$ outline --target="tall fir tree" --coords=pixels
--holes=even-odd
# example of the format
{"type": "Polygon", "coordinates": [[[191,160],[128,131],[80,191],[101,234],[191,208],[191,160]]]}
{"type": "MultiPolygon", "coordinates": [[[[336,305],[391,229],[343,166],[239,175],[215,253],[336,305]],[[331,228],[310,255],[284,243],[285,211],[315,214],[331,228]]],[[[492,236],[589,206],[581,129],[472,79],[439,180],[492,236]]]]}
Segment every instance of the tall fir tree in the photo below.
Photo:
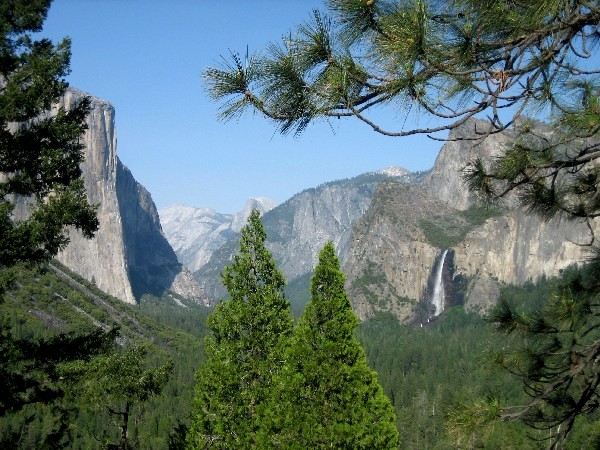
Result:
{"type": "Polygon", "coordinates": [[[293,321],[290,304],[284,295],[285,279],[278,269],[272,256],[265,246],[266,234],[257,209],[250,214],[247,225],[242,229],[238,255],[234,255],[234,260],[225,270],[222,279],[230,297],[219,304],[207,321],[212,333],[206,344],[207,361],[198,372],[192,418],[187,440],[189,449],[210,448],[222,449],[245,448],[258,448],[256,438],[260,423],[259,408],[270,396],[273,378],[283,365],[283,353],[293,329],[293,321]]]}
{"type": "Polygon", "coordinates": [[[368,367],[363,349],[354,335],[359,323],[344,290],[345,278],[331,241],[321,251],[311,286],[311,299],[300,319],[290,346],[286,353],[284,368],[276,380],[270,405],[266,409],[260,438],[263,448],[306,449],[397,449],[399,444],[394,410],[378,382],[376,373],[368,367]]]}
{"type": "Polygon", "coordinates": [[[111,423],[114,427],[107,426],[103,436],[95,436],[110,449],[123,450],[138,448],[139,443],[130,435],[137,436],[137,427],[143,414],[137,410],[142,404],[161,394],[173,370],[173,362],[169,361],[159,367],[147,368],[148,347],[140,346],[132,346],[121,352],[98,356],[88,361],[80,360],[66,363],[59,367],[61,378],[68,386],[68,399],[78,403],[80,408],[95,411],[99,416],[105,410],[112,419],[111,423]],[[120,430],[117,434],[115,426],[120,430]]]}
{"type": "MultiPolygon", "coordinates": [[[[36,39],[34,34],[41,30],[52,0],[8,0],[0,2],[0,302],[5,301],[4,292],[13,286],[19,264],[38,265],[49,260],[68,244],[68,227],[79,229],[85,237],[91,238],[99,226],[94,206],[89,204],[80,165],[84,158],[81,137],[86,128],[86,117],[90,108],[89,98],[85,98],[69,110],[58,108],[51,112],[68,86],[64,79],[70,70],[70,39],[64,39],[56,45],[47,39],[36,39]],[[25,200],[27,213],[22,210],[18,221],[14,213],[18,199],[25,200]]],[[[7,318],[1,317],[0,324],[0,417],[19,414],[33,404],[51,404],[63,396],[56,374],[57,366],[64,361],[82,360],[111,351],[116,332],[91,331],[83,335],[62,333],[45,339],[18,339],[7,318]]],[[[45,433],[45,442],[37,441],[39,448],[57,448],[63,440],[68,424],[61,419],[59,427],[45,433]]],[[[5,448],[19,448],[24,428],[13,434],[0,435],[0,447],[5,448]]],[[[61,417],[66,417],[68,413],[61,411],[61,417]]]]}
{"type": "Polygon", "coordinates": [[[53,114],[46,114],[57,102],[67,87],[64,77],[69,73],[70,55],[70,41],[66,39],[56,45],[46,39],[34,40],[31,33],[41,31],[51,0],[12,0],[0,3],[0,292],[11,284],[10,268],[19,263],[40,263],[50,259],[68,244],[67,227],[71,226],[81,230],[86,237],[92,237],[98,226],[94,207],[88,203],[80,166],[84,156],[80,139],[86,127],[85,119],[90,109],[89,99],[85,98],[67,112],[63,107],[53,114]],[[26,219],[14,221],[13,211],[18,197],[27,198],[29,214],[26,219]]]}
{"type": "MultiPolygon", "coordinates": [[[[543,219],[559,218],[585,223],[590,231],[588,246],[595,247],[590,260],[593,267],[600,265],[597,234],[600,215],[600,83],[597,53],[600,1],[594,0],[325,0],[327,14],[315,10],[312,18],[284,35],[281,44],[271,44],[265,51],[244,58],[233,52],[220,67],[208,67],[204,72],[207,90],[213,99],[221,102],[220,117],[225,120],[237,119],[247,111],[258,112],[273,122],[280,132],[300,134],[314,121],[351,117],[378,134],[399,137],[423,133],[444,140],[446,131],[458,128],[474,117],[487,117],[487,123],[476,122],[474,137],[458,133],[451,139],[483,141],[490,135],[512,129],[516,138],[491,161],[476,159],[467,164],[464,175],[470,189],[490,201],[510,199],[543,219]],[[427,125],[406,126],[407,114],[427,115],[427,125]],[[389,117],[380,112],[389,109],[389,117]]],[[[600,337],[595,334],[600,327],[598,303],[583,301],[584,307],[563,307],[581,301],[563,293],[564,303],[549,299],[546,311],[537,311],[537,317],[561,317],[561,327],[522,317],[508,305],[502,305],[494,318],[499,328],[511,333],[525,333],[523,342],[534,343],[520,353],[534,362],[531,369],[524,369],[519,358],[509,371],[519,376],[532,400],[515,414],[511,409],[500,409],[492,415],[510,419],[521,419],[533,427],[547,430],[555,447],[563,444],[576,418],[598,410],[600,337]],[[561,333],[560,351],[545,341],[561,333]],[[585,346],[577,339],[569,344],[569,332],[587,337],[585,346]],[[568,393],[574,386],[580,386],[581,395],[568,393]],[[555,360],[558,354],[565,357],[558,369],[555,360]]],[[[600,286],[595,282],[585,296],[600,296],[600,286]]]]}

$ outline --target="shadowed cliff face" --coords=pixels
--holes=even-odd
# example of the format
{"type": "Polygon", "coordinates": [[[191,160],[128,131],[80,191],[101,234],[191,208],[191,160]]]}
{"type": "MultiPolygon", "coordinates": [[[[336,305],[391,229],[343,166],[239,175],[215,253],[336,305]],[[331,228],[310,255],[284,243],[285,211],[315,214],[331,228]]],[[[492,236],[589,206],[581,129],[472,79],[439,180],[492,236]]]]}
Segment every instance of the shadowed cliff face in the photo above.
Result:
{"type": "MultiPolygon", "coordinates": [[[[186,269],[178,261],[175,253],[162,233],[156,208],[149,192],[135,180],[128,168],[118,161],[116,189],[120,212],[122,218],[125,255],[128,265],[128,274],[134,296],[138,301],[144,293],[160,297],[166,290],[172,290],[178,276],[186,269]]],[[[196,297],[201,291],[190,286],[187,292],[176,292],[185,297],[196,297]]]]}
{"type": "MultiPolygon", "coordinates": [[[[70,233],[70,243],[57,257],[59,261],[89,281],[93,280],[100,289],[128,303],[136,303],[128,277],[123,236],[122,220],[116,192],[117,174],[116,138],[115,127],[115,111],[111,104],[96,98],[92,98],[90,115],[86,118],[87,128],[83,138],[85,157],[82,168],[86,189],[90,202],[98,205],[97,213],[100,224],[94,239],[88,240],[76,231],[70,233]]],[[[70,88],[65,94],[58,106],[68,109],[72,105],[78,102],[86,94],[70,88]]]]}
{"type": "MultiPolygon", "coordinates": [[[[88,129],[83,138],[85,146],[85,160],[82,166],[86,189],[91,203],[99,205],[97,211],[100,227],[94,238],[89,241],[76,232],[70,232],[71,241],[65,250],[58,255],[58,259],[69,268],[88,280],[94,281],[99,288],[128,303],[135,303],[144,294],[160,295],[167,290],[171,290],[183,296],[202,303],[207,302],[204,293],[200,286],[180,263],[162,233],[157,212],[151,197],[144,187],[137,183],[131,173],[119,160],[116,153],[115,110],[109,103],[92,97],[92,108],[87,120],[88,129]]],[[[67,108],[82,98],[86,94],[69,88],[59,106],[67,108]]]]}

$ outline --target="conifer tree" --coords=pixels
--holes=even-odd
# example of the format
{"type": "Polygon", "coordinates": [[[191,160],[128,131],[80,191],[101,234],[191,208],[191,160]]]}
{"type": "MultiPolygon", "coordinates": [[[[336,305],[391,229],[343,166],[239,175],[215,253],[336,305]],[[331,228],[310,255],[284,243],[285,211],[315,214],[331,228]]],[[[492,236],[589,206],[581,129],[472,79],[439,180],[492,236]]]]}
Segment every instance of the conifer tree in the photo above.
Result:
{"type": "Polygon", "coordinates": [[[398,449],[398,435],[393,408],[378,382],[376,373],[368,367],[363,349],[354,335],[359,323],[344,290],[345,278],[331,241],[322,249],[311,285],[311,299],[301,317],[286,355],[281,375],[277,377],[270,405],[264,415],[264,426],[260,436],[264,448],[303,449],[333,448],[338,449],[398,449]]]}
{"type": "MultiPolygon", "coordinates": [[[[399,137],[423,133],[444,140],[443,132],[455,129],[474,117],[487,117],[487,123],[477,122],[474,136],[455,137],[480,142],[491,135],[511,129],[516,138],[491,161],[472,160],[465,169],[465,179],[470,189],[491,202],[511,197],[527,211],[548,220],[555,217],[585,223],[590,230],[591,268],[600,265],[597,234],[600,206],[600,85],[597,53],[600,1],[590,0],[325,0],[327,14],[315,10],[312,19],[284,35],[281,43],[271,44],[264,53],[242,57],[234,52],[221,67],[209,67],[204,72],[207,90],[214,100],[221,101],[220,118],[230,120],[250,110],[264,115],[283,133],[301,134],[314,121],[352,117],[376,133],[399,137]],[[407,115],[414,112],[426,117],[427,126],[405,127],[407,115]],[[380,112],[387,108],[390,112],[387,118],[380,112]]],[[[599,303],[583,301],[585,308],[564,308],[564,304],[579,304],[579,300],[563,292],[564,303],[549,299],[548,310],[536,314],[561,318],[562,326],[519,319],[519,312],[503,304],[493,318],[501,330],[525,333],[523,341],[536,346],[533,369],[508,368],[522,379],[524,389],[533,397],[517,414],[501,408],[497,414],[506,419],[522,419],[533,427],[548,430],[552,445],[561,446],[578,416],[598,410],[600,336],[599,303]],[[560,352],[545,342],[559,332],[563,337],[560,352]],[[586,344],[572,351],[581,341],[568,342],[571,332],[585,336],[586,344]],[[559,354],[565,357],[558,370],[554,358],[559,354]],[[580,386],[580,394],[566,393],[574,386],[580,386]]],[[[594,282],[585,297],[600,295],[600,286],[594,282]]]]}
{"type": "Polygon", "coordinates": [[[10,275],[6,271],[18,263],[39,263],[52,259],[68,242],[67,227],[72,226],[82,231],[85,237],[92,237],[98,226],[94,207],[88,203],[80,166],[84,156],[80,138],[86,127],[85,120],[90,108],[89,98],[85,98],[68,112],[62,108],[52,115],[45,114],[59,99],[67,87],[64,77],[69,73],[70,55],[70,41],[66,39],[56,45],[46,39],[34,40],[31,33],[41,31],[51,0],[12,0],[0,4],[0,292],[10,285],[10,275]],[[20,221],[14,220],[15,199],[20,196],[28,199],[29,217],[20,221]]]}
{"type": "MultiPolygon", "coordinates": [[[[160,394],[170,377],[174,364],[170,361],[158,367],[146,369],[148,349],[142,346],[131,346],[125,352],[98,356],[88,361],[76,361],[63,364],[59,369],[63,379],[74,382],[70,389],[69,396],[72,400],[79,401],[82,408],[98,412],[106,410],[113,419],[113,423],[118,426],[119,431],[117,440],[118,444],[109,444],[108,447],[117,450],[124,450],[136,448],[130,440],[130,426],[137,427],[139,416],[132,420],[136,416],[135,407],[149,401],[153,397],[160,394]]],[[[108,441],[116,439],[114,429],[104,430],[106,434],[101,440],[108,441]]]]}
{"type": "MultiPolygon", "coordinates": [[[[86,238],[92,238],[98,227],[95,207],[89,204],[80,167],[84,157],[81,137],[86,128],[85,120],[90,108],[89,98],[85,98],[67,112],[63,107],[49,115],[49,110],[56,104],[68,86],[64,79],[70,70],[70,39],[64,39],[56,45],[47,39],[34,39],[34,33],[41,31],[52,0],[10,0],[0,2],[0,302],[4,301],[4,292],[13,285],[17,265],[38,265],[51,259],[68,244],[67,227],[73,227],[80,230],[86,238]],[[27,217],[17,221],[13,213],[19,198],[27,200],[27,217]]],[[[64,394],[57,384],[56,367],[60,362],[86,359],[94,355],[110,351],[115,332],[92,331],[84,335],[62,334],[48,339],[28,340],[17,339],[7,320],[1,320],[0,325],[0,416],[14,414],[33,403],[51,404],[64,394]]],[[[21,437],[0,436],[2,448],[13,448],[21,437]]],[[[57,434],[65,432],[62,427],[57,434]]]]}
{"type": "Polygon", "coordinates": [[[278,373],[282,365],[283,351],[293,328],[293,320],[289,303],[284,294],[285,281],[271,254],[265,246],[266,235],[257,209],[250,214],[247,225],[242,229],[239,250],[231,264],[226,267],[222,280],[229,294],[229,298],[220,303],[207,321],[212,333],[206,344],[207,361],[198,372],[192,419],[187,439],[189,449],[206,448],[232,449],[237,448],[257,448],[256,434],[260,424],[259,409],[270,395],[273,376],[278,373]]]}

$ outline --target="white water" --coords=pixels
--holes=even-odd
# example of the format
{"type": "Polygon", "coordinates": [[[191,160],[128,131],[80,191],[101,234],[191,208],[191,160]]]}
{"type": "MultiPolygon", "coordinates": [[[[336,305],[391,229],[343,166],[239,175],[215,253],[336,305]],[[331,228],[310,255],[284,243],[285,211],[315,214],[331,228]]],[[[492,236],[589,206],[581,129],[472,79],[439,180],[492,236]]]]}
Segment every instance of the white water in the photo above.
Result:
{"type": "Polygon", "coordinates": [[[445,296],[443,280],[443,268],[445,260],[446,255],[448,250],[444,250],[441,256],[440,261],[438,264],[437,271],[435,277],[433,292],[431,298],[431,303],[435,306],[435,311],[434,316],[438,316],[444,309],[444,304],[445,296]]]}

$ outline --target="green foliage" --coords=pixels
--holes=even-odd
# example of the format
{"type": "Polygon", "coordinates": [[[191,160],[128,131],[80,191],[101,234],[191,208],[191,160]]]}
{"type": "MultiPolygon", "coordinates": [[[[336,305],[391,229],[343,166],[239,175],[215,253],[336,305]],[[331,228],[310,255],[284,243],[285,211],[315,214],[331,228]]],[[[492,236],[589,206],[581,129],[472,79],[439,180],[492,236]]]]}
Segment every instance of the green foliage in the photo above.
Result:
{"type": "Polygon", "coordinates": [[[541,307],[522,310],[505,299],[496,308],[490,319],[502,333],[514,335],[519,343],[496,354],[496,361],[522,381],[531,400],[523,406],[507,408],[503,411],[503,417],[521,419],[533,428],[552,431],[552,447],[561,447],[580,414],[588,415],[597,411],[599,403],[598,393],[599,379],[597,367],[598,350],[600,339],[600,325],[597,320],[598,270],[600,266],[598,255],[581,270],[572,269],[565,271],[541,307]]]}
{"type": "Polygon", "coordinates": [[[332,117],[355,117],[380,134],[399,136],[453,129],[479,113],[489,112],[493,128],[480,131],[485,135],[508,126],[525,111],[537,113],[547,105],[571,114],[563,122],[588,133],[596,131],[597,94],[591,73],[582,68],[593,54],[594,32],[600,13],[597,5],[582,0],[514,2],[495,0],[480,2],[464,0],[441,2],[427,0],[405,1],[327,0],[329,16],[315,10],[310,20],[284,36],[281,43],[269,45],[265,53],[244,59],[234,52],[222,67],[205,69],[204,75],[208,90],[213,99],[223,102],[221,118],[231,119],[248,110],[257,110],[273,121],[282,133],[300,133],[314,120],[332,117]],[[381,106],[418,110],[435,118],[431,126],[419,129],[402,129],[403,119],[396,131],[386,122],[390,129],[372,121],[369,112],[381,106]],[[509,113],[503,113],[509,106],[513,107],[509,113]]]}
{"type": "MultiPolygon", "coordinates": [[[[5,302],[0,305],[0,314],[10,327],[14,342],[24,342],[29,347],[36,342],[66,342],[70,332],[81,344],[81,338],[92,333],[100,334],[97,327],[108,329],[116,326],[120,327],[118,342],[125,343],[129,346],[145,346],[152,355],[144,369],[155,369],[173,361],[173,372],[160,395],[132,404],[129,429],[129,443],[138,443],[140,448],[167,449],[169,444],[169,435],[174,428],[187,426],[193,397],[194,373],[205,356],[200,339],[173,326],[180,323],[193,330],[197,336],[205,336],[206,309],[190,303],[186,309],[178,306],[168,299],[144,298],[148,305],[138,307],[126,304],[105,294],[94,286],[71,273],[53,261],[50,269],[42,272],[22,269],[16,272],[16,286],[7,293],[5,302]],[[150,319],[146,314],[149,305],[160,304],[160,308],[154,309],[150,319]],[[182,322],[177,318],[186,315],[190,318],[182,322]]],[[[62,395],[66,387],[57,381],[58,375],[49,378],[48,374],[57,373],[59,364],[55,364],[52,372],[44,369],[43,361],[62,354],[54,348],[34,358],[24,358],[17,366],[3,364],[2,368],[17,368],[13,372],[43,382],[43,387],[51,387],[61,394],[50,403],[27,405],[0,418],[0,433],[5,447],[18,449],[45,448],[60,444],[75,449],[87,449],[100,448],[102,443],[99,439],[105,437],[106,443],[118,441],[119,433],[107,408],[100,402],[95,410],[89,403],[62,395]]],[[[90,346],[76,345],[85,362],[91,357],[90,346]]],[[[68,387],[71,394],[78,392],[76,385],[68,387]]],[[[112,351],[115,339],[110,339],[108,348],[112,351]]]]}
{"type": "Polygon", "coordinates": [[[463,431],[457,435],[452,425],[453,416],[483,399],[491,401],[495,399],[502,404],[525,401],[525,397],[517,381],[488,362],[490,353],[497,347],[508,345],[509,340],[495,332],[484,319],[475,314],[465,312],[461,306],[447,309],[443,318],[421,327],[400,324],[391,314],[380,313],[360,325],[357,336],[365,350],[369,366],[376,370],[385,393],[392,403],[396,414],[401,448],[415,448],[450,449],[461,448],[511,449],[543,449],[545,444],[532,440],[529,436],[536,438],[546,437],[541,433],[533,433],[521,423],[501,422],[477,430],[472,435],[463,431]]]}
{"type": "MultiPolygon", "coordinates": [[[[104,403],[113,404],[125,403],[133,401],[147,401],[150,397],[159,394],[173,369],[173,363],[169,362],[155,369],[144,370],[144,365],[147,358],[148,349],[141,346],[127,348],[123,353],[99,356],[88,361],[79,361],[66,363],[60,366],[59,372],[64,379],[68,380],[73,377],[78,381],[76,397],[92,407],[97,408],[102,408],[104,403]]],[[[116,409],[110,405],[108,409],[116,409]]]]}
{"type": "Polygon", "coordinates": [[[460,217],[445,217],[439,216],[428,219],[420,219],[419,224],[428,242],[432,245],[441,249],[445,249],[453,247],[462,242],[467,234],[475,228],[483,224],[488,219],[499,215],[503,212],[500,208],[492,206],[472,206],[471,208],[460,212],[460,217]]]}
{"type": "MultiPolygon", "coordinates": [[[[590,245],[596,242],[597,219],[600,215],[600,171],[597,164],[600,157],[600,89],[597,53],[600,6],[597,1],[579,0],[457,0],[445,2],[434,0],[328,0],[326,4],[331,18],[315,10],[311,20],[285,35],[281,44],[271,44],[263,55],[249,58],[244,66],[238,54],[232,53],[233,64],[204,70],[207,89],[215,100],[224,101],[221,118],[229,119],[249,110],[257,111],[275,123],[281,133],[301,133],[313,120],[353,116],[379,134],[398,137],[421,133],[430,134],[465,127],[451,135],[449,139],[481,142],[489,136],[506,130],[511,139],[496,157],[471,161],[463,173],[469,188],[488,202],[497,202],[511,194],[511,200],[545,220],[558,217],[585,222],[590,232],[590,245]],[[433,119],[426,128],[405,128],[405,110],[424,113],[433,119]],[[396,111],[376,124],[371,113],[383,106],[396,111]],[[472,122],[466,130],[467,120],[486,115],[488,123],[472,122]]],[[[517,368],[525,387],[534,397],[522,413],[505,416],[522,418],[534,427],[544,423],[556,432],[554,443],[560,446],[578,416],[595,410],[599,372],[593,365],[600,342],[596,332],[594,303],[580,297],[597,297],[599,290],[597,284],[585,294],[564,291],[548,305],[548,321],[539,313],[526,318],[505,307],[497,314],[498,323],[506,323],[507,330],[523,331],[540,348],[531,349],[536,361],[517,368]],[[568,348],[574,351],[570,356],[584,366],[568,368],[568,348]],[[570,381],[578,381],[579,394],[566,387],[570,381]],[[578,344],[567,345],[570,332],[578,344]],[[551,373],[555,363],[562,373],[551,373]],[[542,386],[547,375],[551,381],[542,386]]],[[[429,240],[439,247],[449,247],[459,239],[462,231],[451,224],[422,222],[429,240]]],[[[591,265],[598,265],[598,254],[591,265]]]]}
{"type": "Polygon", "coordinates": [[[207,361],[197,373],[192,420],[188,437],[188,448],[237,448],[252,447],[256,442],[256,434],[260,426],[258,409],[269,398],[273,378],[281,368],[283,351],[291,334],[293,323],[289,302],[284,296],[285,281],[283,276],[276,268],[274,259],[265,246],[266,235],[258,211],[253,210],[246,226],[242,229],[238,252],[234,257],[234,261],[226,268],[222,278],[230,298],[220,303],[209,317],[208,325],[213,335],[206,340],[207,361]]]}
{"type": "Polygon", "coordinates": [[[438,217],[430,219],[423,219],[419,220],[419,225],[429,243],[434,246],[443,249],[450,248],[461,242],[466,234],[466,227],[456,220],[445,218],[447,220],[438,220],[441,218],[438,217]]]}
{"type": "MultiPolygon", "coordinates": [[[[111,416],[120,421],[120,436],[118,443],[112,446],[124,450],[132,447],[129,441],[129,424],[134,405],[139,402],[146,402],[152,397],[160,394],[164,387],[173,369],[173,363],[170,361],[159,367],[145,369],[148,349],[144,347],[139,346],[128,348],[122,353],[100,356],[84,362],[80,361],[65,363],[57,370],[66,383],[72,382],[70,394],[73,400],[85,408],[98,411],[106,408],[111,416]]],[[[111,438],[103,437],[106,442],[110,442],[111,438]]]]}
{"type": "Polygon", "coordinates": [[[173,298],[177,294],[168,293],[161,298],[157,298],[149,295],[145,295],[141,298],[139,306],[140,311],[146,316],[169,327],[182,330],[200,339],[204,338],[208,335],[208,331],[205,325],[208,316],[213,309],[190,302],[184,299],[179,299],[179,303],[174,303],[173,298]]]}
{"type": "Polygon", "coordinates": [[[280,375],[276,377],[270,403],[265,409],[260,448],[275,448],[296,449],[315,448],[392,449],[398,448],[398,438],[392,407],[378,383],[376,374],[367,366],[363,350],[354,335],[358,322],[344,290],[344,277],[332,243],[328,243],[321,252],[311,283],[311,299],[300,319],[290,346],[285,354],[285,363],[280,375]]]}
{"type": "MultiPolygon", "coordinates": [[[[55,46],[47,39],[33,41],[31,33],[40,31],[50,4],[49,0],[11,0],[0,5],[0,279],[0,304],[5,300],[4,293],[13,285],[22,264],[39,264],[52,259],[68,242],[67,227],[71,226],[82,231],[85,237],[92,237],[98,226],[94,207],[88,203],[80,167],[83,160],[81,136],[86,127],[85,120],[91,106],[87,97],[68,112],[62,108],[52,113],[47,113],[68,87],[64,80],[69,71],[70,55],[70,42],[67,38],[55,46]],[[14,213],[17,199],[23,208],[18,215],[14,213]]],[[[1,437],[5,448],[33,443],[37,446],[51,448],[63,445],[70,413],[55,406],[64,393],[57,381],[57,365],[67,361],[84,361],[95,354],[108,352],[107,343],[114,341],[114,334],[88,328],[84,331],[50,336],[20,336],[25,319],[23,312],[9,307],[14,316],[3,316],[0,328],[0,381],[4,382],[0,402],[0,416],[21,416],[21,431],[9,426],[1,437]],[[39,423],[44,432],[35,434],[35,439],[26,435],[25,426],[33,421],[40,410],[45,410],[46,419],[39,423]],[[59,410],[57,414],[49,413],[53,406],[59,410]],[[15,333],[11,325],[19,327],[15,333]]]]}
{"type": "MultiPolygon", "coordinates": [[[[0,6],[0,32],[2,87],[0,94],[0,270],[20,262],[37,263],[48,260],[64,247],[68,241],[66,226],[73,226],[81,230],[86,237],[91,237],[98,226],[94,208],[88,204],[80,167],[83,157],[80,138],[86,127],[85,120],[89,110],[89,99],[85,99],[69,111],[62,109],[50,116],[45,114],[63,93],[67,85],[63,79],[69,72],[70,42],[66,39],[55,46],[46,39],[35,41],[31,39],[31,33],[40,30],[51,1],[34,1],[14,0],[0,6]],[[16,222],[12,216],[15,196],[29,197],[29,215],[16,222]]],[[[6,278],[1,284],[7,286],[6,278]]]]}
{"type": "Polygon", "coordinates": [[[99,329],[94,330],[84,334],[66,333],[53,336],[49,338],[29,339],[25,340],[16,338],[8,327],[4,326],[0,329],[0,380],[4,388],[3,394],[0,398],[0,417],[19,410],[26,405],[36,403],[47,403],[62,397],[64,393],[58,382],[60,375],[59,366],[69,361],[75,361],[81,363],[95,355],[108,352],[112,347],[116,334],[116,330],[107,333],[99,329]]]}

